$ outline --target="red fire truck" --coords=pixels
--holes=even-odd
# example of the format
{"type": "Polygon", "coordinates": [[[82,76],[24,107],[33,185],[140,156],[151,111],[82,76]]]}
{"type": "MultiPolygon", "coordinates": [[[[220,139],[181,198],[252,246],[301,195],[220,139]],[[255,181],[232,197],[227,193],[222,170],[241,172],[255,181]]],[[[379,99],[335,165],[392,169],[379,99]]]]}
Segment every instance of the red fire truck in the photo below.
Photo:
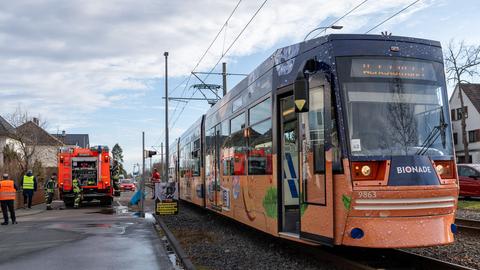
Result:
{"type": "Polygon", "coordinates": [[[58,154],[58,185],[60,197],[64,201],[66,206],[71,207],[74,203],[74,195],[72,187],[72,179],[78,179],[82,191],[82,201],[100,200],[101,205],[111,205],[113,200],[114,190],[110,170],[110,163],[109,148],[106,146],[97,146],[89,148],[61,148],[58,154]]]}

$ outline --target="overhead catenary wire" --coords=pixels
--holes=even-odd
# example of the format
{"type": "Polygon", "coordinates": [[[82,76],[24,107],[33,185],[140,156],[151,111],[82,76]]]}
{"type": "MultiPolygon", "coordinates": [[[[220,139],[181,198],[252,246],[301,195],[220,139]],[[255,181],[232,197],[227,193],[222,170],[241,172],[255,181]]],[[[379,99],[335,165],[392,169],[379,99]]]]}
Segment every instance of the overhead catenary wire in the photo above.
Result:
{"type": "Polygon", "coordinates": [[[416,0],[411,3],[394,14],[381,22],[370,29],[366,32],[364,33],[367,34],[380,26],[391,19],[395,17],[401,13],[415,4],[421,0],[416,0]]]}
{"type": "MultiPolygon", "coordinates": [[[[265,5],[268,0],[264,0],[264,1],[255,12],[246,24],[225,51],[226,52],[222,52],[222,54],[218,60],[215,64],[206,75],[203,79],[203,81],[207,81],[206,80],[223,58],[230,50],[233,46],[238,40],[247,28],[265,5]]],[[[177,118],[172,124],[172,128],[174,127],[180,116],[183,111],[188,103],[185,103],[182,108],[181,112],[177,118]]],[[[189,98],[193,97],[196,92],[195,90],[189,98]]]]}
{"type": "MultiPolygon", "coordinates": [[[[212,41],[204,52],[191,71],[188,77],[187,77],[173,89],[170,93],[172,93],[178,88],[185,83],[185,87],[184,87],[180,97],[184,97],[185,94],[192,76],[192,72],[196,71],[195,70],[201,63],[207,54],[222,32],[225,27],[227,26],[229,21],[232,17],[238,8],[242,0],[239,0],[227,19],[226,20],[222,25],[222,26],[217,33],[212,41]]],[[[176,113],[179,106],[178,102],[173,112],[169,118],[169,121],[174,118],[176,113]]],[[[174,126],[179,117],[177,117],[177,120],[176,119],[169,128],[173,128],[174,126]]],[[[183,106],[179,115],[183,112],[188,102],[183,106]]],[[[159,141],[163,136],[165,131],[162,131],[163,135],[159,137],[159,141]]],[[[195,90],[191,97],[195,94],[196,90],[195,90]]]]}
{"type": "Polygon", "coordinates": [[[223,58],[229,51],[240,37],[244,32],[250,24],[260,11],[265,5],[268,0],[264,0],[263,2],[250,19],[233,41],[225,51],[220,57],[216,63],[204,78],[203,80],[205,81],[213,71],[223,58]]]}
{"type": "Polygon", "coordinates": [[[315,35],[312,39],[315,38],[322,33],[326,32],[328,28],[332,27],[334,25],[338,22],[340,21],[347,16],[360,7],[364,4],[370,0],[365,0],[363,1],[353,8],[351,9],[339,18],[329,25],[323,30],[315,35]]]}

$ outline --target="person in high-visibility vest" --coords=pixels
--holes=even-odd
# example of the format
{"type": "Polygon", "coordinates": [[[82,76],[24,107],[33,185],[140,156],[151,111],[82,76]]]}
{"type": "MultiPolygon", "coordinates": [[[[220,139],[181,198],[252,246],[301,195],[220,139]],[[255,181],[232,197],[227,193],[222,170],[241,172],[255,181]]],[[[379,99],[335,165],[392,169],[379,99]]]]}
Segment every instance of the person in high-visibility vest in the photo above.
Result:
{"type": "Polygon", "coordinates": [[[35,177],[33,174],[32,170],[28,170],[26,176],[25,174],[22,180],[22,185],[24,201],[24,208],[26,208],[31,209],[33,196],[35,194],[33,193],[37,191],[37,181],[35,177]]]}
{"type": "Polygon", "coordinates": [[[53,200],[55,189],[57,187],[56,180],[56,173],[53,173],[51,177],[45,182],[44,186],[44,190],[46,207],[47,210],[52,210],[51,204],[53,200]]]}
{"type": "Polygon", "coordinates": [[[80,187],[79,181],[77,179],[73,179],[72,183],[74,195],[74,208],[78,208],[80,204],[81,198],[81,191],[82,191],[80,187]]]}
{"type": "Polygon", "coordinates": [[[17,188],[13,180],[10,180],[8,174],[3,174],[3,178],[0,182],[0,199],[1,207],[3,214],[4,222],[0,225],[8,225],[9,221],[8,215],[8,211],[10,212],[10,216],[13,224],[17,224],[16,219],[14,205],[14,201],[16,197],[16,192],[17,188]]]}

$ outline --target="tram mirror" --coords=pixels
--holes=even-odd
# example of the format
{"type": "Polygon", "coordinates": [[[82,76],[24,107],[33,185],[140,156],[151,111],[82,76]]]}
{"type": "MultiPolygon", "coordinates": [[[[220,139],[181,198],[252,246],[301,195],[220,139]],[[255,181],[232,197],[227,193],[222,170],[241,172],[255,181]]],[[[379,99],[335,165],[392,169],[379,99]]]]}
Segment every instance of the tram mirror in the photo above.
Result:
{"type": "Polygon", "coordinates": [[[294,96],[295,108],[295,112],[299,113],[304,112],[308,112],[309,110],[309,95],[308,78],[307,78],[302,74],[298,76],[297,77],[294,83],[294,96]]]}

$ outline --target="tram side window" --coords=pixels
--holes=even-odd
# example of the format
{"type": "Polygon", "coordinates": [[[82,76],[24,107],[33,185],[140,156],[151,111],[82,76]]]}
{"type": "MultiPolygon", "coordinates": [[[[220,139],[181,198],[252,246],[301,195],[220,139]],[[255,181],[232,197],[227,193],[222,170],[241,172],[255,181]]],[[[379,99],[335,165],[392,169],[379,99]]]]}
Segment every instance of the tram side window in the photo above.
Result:
{"type": "Polygon", "coordinates": [[[231,135],[230,136],[230,157],[232,158],[233,153],[233,158],[230,165],[231,171],[230,170],[231,175],[246,175],[246,156],[247,152],[246,141],[244,134],[245,120],[245,112],[230,120],[231,135]]]}
{"type": "Polygon", "coordinates": [[[256,105],[249,110],[249,122],[250,126],[247,133],[248,135],[248,143],[249,147],[248,156],[248,175],[266,175],[272,173],[272,126],[270,117],[271,115],[271,99],[269,98],[264,101],[256,105]]]}
{"type": "Polygon", "coordinates": [[[192,175],[195,176],[200,176],[200,139],[196,139],[193,144],[192,159],[192,175]]]}
{"type": "Polygon", "coordinates": [[[271,100],[270,98],[269,98],[256,105],[249,110],[249,124],[252,125],[268,118],[272,115],[271,100]]]}
{"type": "Polygon", "coordinates": [[[214,128],[211,128],[210,130],[206,132],[206,149],[205,168],[205,172],[206,176],[210,176],[213,172],[214,166],[213,168],[213,164],[214,156],[213,158],[214,141],[214,137],[215,133],[214,128]]]}
{"type": "Polygon", "coordinates": [[[249,128],[249,144],[248,167],[248,175],[266,175],[272,173],[272,129],[271,120],[269,119],[254,125],[249,128]]]}
{"type": "Polygon", "coordinates": [[[233,168],[231,165],[231,161],[233,160],[233,153],[231,156],[230,153],[231,141],[229,135],[229,124],[230,120],[227,120],[221,123],[221,139],[220,155],[222,166],[223,171],[223,175],[226,176],[233,174],[231,173],[233,168]]]}
{"type": "Polygon", "coordinates": [[[191,143],[187,143],[185,146],[185,147],[186,167],[185,176],[189,178],[192,176],[192,158],[191,143]]]}
{"type": "Polygon", "coordinates": [[[185,177],[185,175],[187,168],[186,151],[186,146],[184,146],[183,148],[182,146],[180,157],[180,177],[185,177]]]}

